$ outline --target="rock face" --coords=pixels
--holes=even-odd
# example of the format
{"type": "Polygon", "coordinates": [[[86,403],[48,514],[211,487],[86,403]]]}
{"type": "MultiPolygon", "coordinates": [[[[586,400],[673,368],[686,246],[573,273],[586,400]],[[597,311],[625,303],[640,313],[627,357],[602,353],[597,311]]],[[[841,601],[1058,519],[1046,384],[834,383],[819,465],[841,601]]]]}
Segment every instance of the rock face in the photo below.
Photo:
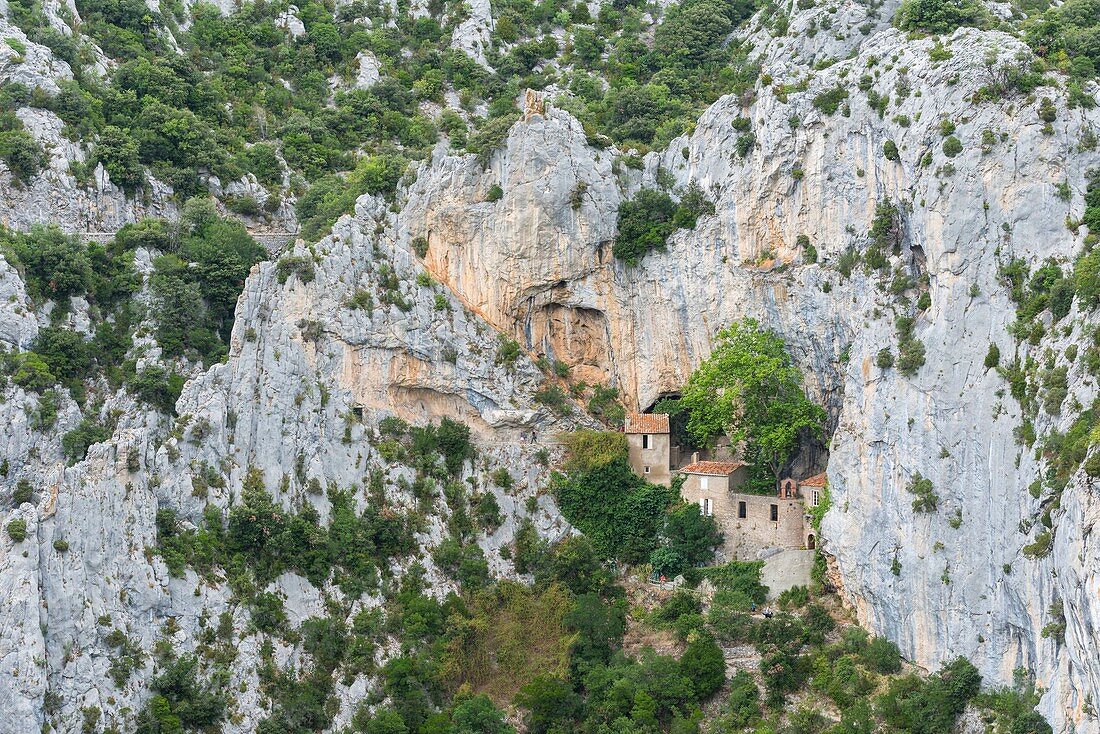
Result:
{"type": "MultiPolygon", "coordinates": [[[[107,724],[122,724],[143,705],[152,666],[140,669],[117,691],[107,675],[114,652],[103,640],[106,633],[119,628],[148,652],[171,619],[172,639],[181,651],[193,649],[205,620],[228,609],[228,588],[201,582],[193,573],[173,579],[160,559],[145,550],[156,545],[155,517],[158,508],[172,508],[186,520],[198,523],[207,504],[225,509],[250,466],[260,468],[276,499],[289,508],[312,502],[325,519],[329,500],[304,490],[311,480],[354,488],[363,503],[363,480],[375,466],[386,471],[387,497],[398,506],[416,504],[407,487],[413,470],[382,458],[370,439],[380,418],[394,414],[419,423],[449,415],[470,424],[481,458],[464,472],[471,484],[495,493],[505,522],[481,541],[496,574],[513,573],[497,551],[511,542],[520,520],[530,516],[539,532],[554,539],[568,531],[549,498],[534,499],[547,471],[533,456],[574,423],[548,413],[530,397],[544,377],[524,355],[509,369],[495,363],[498,334],[439,287],[415,284],[416,265],[392,239],[393,226],[385,202],[362,199],[356,219],[344,218],[317,247],[314,278],[280,280],[275,262],[257,265],[240,300],[229,360],[190,380],[178,404],[175,427],[162,423],[121,394],[109,405],[122,415],[110,441],[93,446],[86,460],[66,469],[55,446],[14,419],[31,398],[12,385],[4,396],[8,466],[5,487],[25,477],[35,483],[35,499],[0,518],[2,526],[17,518],[27,519],[27,538],[17,544],[5,534],[0,542],[0,612],[7,621],[0,638],[0,704],[28,730],[43,726],[46,690],[61,703],[56,715],[67,730],[79,729],[84,710],[99,707],[107,724]],[[199,496],[192,475],[196,467],[215,467],[226,481],[199,496]],[[389,295],[397,304],[353,309],[347,301],[358,291],[389,295]],[[512,474],[515,488],[503,491],[487,477],[500,467],[512,474]],[[45,444],[34,450],[18,441],[35,435],[45,444]],[[382,279],[392,271],[400,284],[395,294],[382,279]]],[[[290,574],[277,582],[293,617],[304,618],[321,605],[319,591],[290,574]]],[[[234,689],[243,681],[256,691],[257,649],[245,640],[232,667],[234,689]]],[[[240,717],[224,731],[251,732],[265,713],[253,694],[238,698],[240,717]]],[[[445,536],[448,511],[440,498],[419,541],[429,550],[445,536]]],[[[3,322],[5,340],[23,341],[34,327],[13,317],[3,322]]],[[[6,268],[0,282],[16,301],[23,297],[18,279],[6,268]]],[[[428,562],[431,587],[441,594],[454,585],[428,562]]],[[[57,433],[70,428],[79,418],[65,414],[57,433]]],[[[242,635],[248,614],[241,610],[233,622],[242,635]]],[[[305,248],[295,254],[313,258],[305,248]]]]}
{"type": "MultiPolygon", "coordinates": [[[[517,481],[513,493],[494,488],[506,522],[480,542],[491,551],[509,542],[529,509],[542,535],[568,532],[546,496],[532,502],[544,477],[534,453],[568,425],[532,399],[545,378],[525,355],[508,371],[495,362],[499,328],[531,352],[570,364],[576,380],[617,385],[632,407],[644,408],[681,385],[709,351],[717,328],[748,315],[782,334],[812,393],[829,410],[831,508],[821,530],[847,599],[867,627],[896,641],[906,657],[929,669],[962,653],[976,662],[989,684],[1007,683],[1016,667],[1031,668],[1046,691],[1041,708],[1058,732],[1100,732],[1093,708],[1100,699],[1100,493],[1083,471],[1073,478],[1056,508],[1028,492],[1046,462],[1015,436],[1025,417],[999,373],[983,364],[991,342],[1005,357],[1049,359],[1067,369],[1066,409],[1035,418],[1039,435],[1070,426],[1073,402],[1089,405],[1097,385],[1067,349],[1090,340],[1096,317],[1074,310],[1038,344],[1017,344],[1008,332],[1016,311],[999,271],[1008,260],[1073,262],[1087,233],[1065,225],[1082,214],[1085,174],[1100,163],[1088,135],[1100,130],[1100,110],[1070,109],[1063,90],[1050,86],[1035,91],[1054,100],[1057,120],[1045,131],[1033,99],[1007,93],[994,102],[972,101],[994,70],[1027,50],[1003,33],[960,30],[933,55],[934,40],[912,40],[886,24],[896,3],[887,2],[874,19],[860,5],[843,6],[819,33],[827,8],[794,9],[786,37],[755,30],[752,39],[771,85],[715,102],[688,134],[634,170],[616,163],[620,151],[590,147],[580,123],[552,105],[518,123],[488,165],[439,149],[400,197],[398,214],[368,196],[312,250],[300,245],[293,253],[314,263],[312,281],[261,263],[245,284],[228,362],[195,374],[181,397],[175,426],[144,412],[123,392],[106,404],[122,414],[111,440],[92,447],[87,460],[65,468],[57,438],[81,419],[75,404],[62,406],[53,435],[33,429],[34,397],[10,385],[0,406],[9,469],[2,486],[34,477],[36,496],[0,519],[27,521],[25,541],[0,537],[0,619],[15,621],[0,627],[0,705],[29,729],[41,728],[46,691],[59,695],[66,730],[78,729],[82,710],[98,706],[109,723],[142,706],[152,666],[138,671],[121,691],[110,685],[103,615],[149,650],[171,620],[180,649],[193,648],[202,620],[230,608],[227,587],[172,577],[153,554],[156,509],[170,508],[196,523],[206,502],[225,509],[250,466],[262,469],[277,499],[287,507],[313,503],[324,517],[328,501],[304,491],[309,479],[356,487],[370,468],[383,468],[394,486],[410,469],[384,460],[369,438],[385,414],[421,422],[452,415],[472,425],[483,458],[466,476],[487,489],[490,467],[505,467],[517,481]],[[620,203],[670,175],[677,191],[694,182],[714,200],[715,211],[631,268],[611,257],[620,203]],[[910,284],[857,267],[843,275],[844,253],[864,251],[880,203],[897,205],[900,237],[887,261],[910,284]],[[898,351],[896,316],[912,317],[926,360],[913,374],[877,366],[881,350],[898,351]],[[1048,508],[1054,532],[1050,554],[1032,559],[1022,554],[1048,508]],[[940,498],[935,512],[915,512],[908,487],[919,471],[940,498]],[[199,500],[191,473],[216,466],[227,482],[199,500]],[[941,120],[953,122],[962,151],[945,150],[941,120]],[[372,294],[373,309],[348,306],[359,289],[372,294]],[[845,93],[831,111],[820,95],[838,88],[845,93]],[[410,245],[421,236],[429,243],[421,262],[410,245]],[[880,113],[869,91],[893,99],[880,113]],[[813,263],[799,237],[805,234],[819,255],[813,263]],[[931,304],[919,311],[912,304],[926,290],[931,304]],[[1043,632],[1064,617],[1064,635],[1043,632]]],[[[24,191],[0,176],[0,220],[18,228],[53,220],[72,230],[94,231],[168,208],[138,208],[97,172],[93,188],[77,188],[66,167],[81,152],[54,149],[49,172],[24,191]]],[[[0,341],[26,348],[39,328],[16,273],[0,260],[0,341]]],[[[242,642],[230,685],[248,684],[230,731],[252,731],[259,717],[254,637],[242,642]]],[[[321,608],[320,591],[292,575],[276,581],[298,621],[321,608]]],[[[492,14],[476,2],[453,42],[481,59],[492,14]]],[[[39,110],[23,122],[38,137],[58,136],[57,121],[39,110]]],[[[442,539],[447,509],[441,505],[419,542],[428,550],[442,539]]],[[[290,10],[283,22],[292,36],[305,28],[290,10]]],[[[490,553],[494,572],[511,573],[508,563],[490,553]]],[[[430,568],[431,583],[442,592],[449,582],[430,568]]]]}
{"type": "MultiPolygon", "coordinates": [[[[1020,555],[1042,505],[1027,492],[1044,463],[1013,437],[1024,416],[997,372],[982,365],[990,342],[1006,355],[1061,351],[1081,338],[1081,327],[1039,348],[1015,344],[1006,330],[1016,316],[998,267],[1014,257],[1035,265],[1049,258],[1073,262],[1086,233],[1064,225],[1082,212],[1085,172],[1100,164],[1100,154],[1078,145],[1100,126],[1100,112],[1068,108],[1060,89],[1041,88],[1059,107],[1052,133],[1044,133],[1034,105],[1021,96],[976,106],[970,98],[988,79],[988,53],[1007,63],[1026,48],[1007,36],[962,29],[946,43],[951,58],[932,61],[933,40],[909,41],[898,31],[884,30],[865,39],[854,56],[814,75],[806,91],[783,98],[764,88],[753,102],[722,98],[702,116],[693,135],[672,142],[665,154],[648,156],[642,174],[614,173],[614,152],[591,149],[576,121],[555,109],[519,125],[485,172],[472,159],[439,156],[423,170],[400,217],[411,234],[428,238],[427,266],[472,308],[537,351],[565,361],[589,381],[612,381],[643,409],[663,393],[676,391],[706,353],[717,327],[750,315],[781,333],[834,422],[829,469],[833,506],[823,531],[843,578],[844,592],[868,627],[898,642],[906,656],[929,669],[961,653],[978,663],[988,681],[1010,681],[1013,668],[1030,667],[1047,690],[1042,709],[1060,731],[1098,729],[1087,702],[1100,696],[1096,662],[1097,634],[1096,488],[1081,476],[1061,501],[1054,555],[1034,561],[1020,555]],[[673,236],[666,253],[650,254],[637,268],[627,268],[610,257],[615,209],[638,185],[653,185],[659,165],[682,187],[693,181],[714,197],[716,214],[673,236]],[[904,243],[890,263],[915,280],[926,277],[932,306],[919,313],[858,268],[848,279],[834,269],[847,248],[863,248],[878,204],[888,198],[900,206],[904,243]],[[912,377],[874,365],[879,350],[897,348],[894,315],[916,316],[915,334],[927,346],[926,364],[912,377]],[[873,88],[912,90],[880,117],[854,81],[885,57],[873,88]],[[936,514],[915,513],[906,486],[917,472],[931,479],[941,499],[936,514]],[[837,85],[849,91],[844,113],[825,114],[811,102],[837,85]],[[1053,603],[1065,604],[1066,643],[1042,636],[1053,603]],[[735,118],[749,118],[757,145],[743,160],[736,153],[735,118]],[[940,120],[953,120],[964,149],[953,157],[943,151],[940,120]],[[824,264],[806,265],[796,239],[807,234],[824,264]],[[505,191],[499,202],[481,203],[493,183],[505,191]],[[882,154],[887,139],[898,145],[899,161],[882,154]],[[1069,200],[1055,194],[1061,183],[1069,182],[1069,200]]],[[[1069,366],[1069,393],[1085,406],[1096,390],[1080,363],[1069,366]]],[[[780,80],[792,65],[788,49],[779,45],[763,54],[764,69],[780,80]]],[[[1067,428],[1073,417],[1042,415],[1038,432],[1067,428]]],[[[1092,320],[1074,311],[1066,322],[1092,320]]]]}

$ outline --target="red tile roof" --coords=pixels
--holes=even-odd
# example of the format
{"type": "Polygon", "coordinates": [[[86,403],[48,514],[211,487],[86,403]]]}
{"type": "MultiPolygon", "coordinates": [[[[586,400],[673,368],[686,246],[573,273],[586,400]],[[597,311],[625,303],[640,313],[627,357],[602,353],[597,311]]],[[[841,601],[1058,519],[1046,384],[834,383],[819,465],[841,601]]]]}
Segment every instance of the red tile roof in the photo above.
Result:
{"type": "Polygon", "coordinates": [[[727,476],[746,464],[742,462],[736,461],[731,462],[711,461],[698,461],[682,468],[678,471],[684,473],[727,476]]]}
{"type": "Polygon", "coordinates": [[[827,482],[827,477],[826,473],[821,473],[819,474],[800,481],[800,485],[804,487],[825,487],[827,482]]]}
{"type": "Polygon", "coordinates": [[[655,414],[634,413],[626,415],[624,432],[628,434],[669,434],[669,416],[665,414],[655,414]]]}

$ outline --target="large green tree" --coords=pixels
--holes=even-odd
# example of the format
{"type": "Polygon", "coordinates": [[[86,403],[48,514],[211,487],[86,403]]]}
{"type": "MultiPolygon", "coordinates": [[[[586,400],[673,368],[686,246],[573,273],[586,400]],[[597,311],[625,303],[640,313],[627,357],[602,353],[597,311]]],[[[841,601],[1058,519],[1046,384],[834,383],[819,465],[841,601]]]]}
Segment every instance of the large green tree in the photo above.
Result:
{"type": "Polygon", "coordinates": [[[711,443],[720,434],[725,433],[734,445],[744,442],[746,457],[756,468],[755,477],[760,478],[759,469],[765,467],[776,480],[805,436],[820,435],[825,421],[825,411],[809,400],[802,387],[802,375],[791,359],[781,338],[773,332],[763,329],[754,319],[744,319],[718,332],[713,353],[693,373],[683,390],[681,402],[688,412],[688,431],[701,443],[711,443]]]}

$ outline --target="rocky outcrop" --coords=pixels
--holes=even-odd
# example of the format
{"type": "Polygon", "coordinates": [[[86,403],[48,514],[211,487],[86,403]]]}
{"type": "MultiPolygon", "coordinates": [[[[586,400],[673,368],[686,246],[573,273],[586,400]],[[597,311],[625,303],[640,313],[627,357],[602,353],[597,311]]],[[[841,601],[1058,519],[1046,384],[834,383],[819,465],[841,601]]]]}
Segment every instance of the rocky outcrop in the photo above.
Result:
{"type": "MultiPolygon", "coordinates": [[[[85,709],[100,708],[104,723],[122,726],[143,704],[153,665],[140,666],[123,686],[113,684],[107,672],[118,652],[105,642],[104,635],[118,628],[147,653],[157,639],[167,636],[181,653],[193,649],[205,620],[231,608],[226,586],[201,582],[192,572],[175,579],[155,554],[157,509],[171,508],[187,521],[199,523],[205,506],[228,507],[250,467],[259,468],[277,500],[289,508],[311,503],[327,518],[328,499],[305,491],[310,479],[354,490],[359,503],[367,502],[362,482],[374,467],[385,471],[388,500],[398,507],[416,505],[408,486],[413,470],[383,459],[371,441],[380,418],[392,414],[420,423],[447,415],[469,423],[481,456],[465,470],[465,480],[497,496],[505,522],[481,540],[496,574],[514,573],[497,551],[511,542],[521,519],[529,516],[543,534],[554,538],[568,531],[547,496],[529,503],[543,484],[546,470],[533,456],[574,420],[557,418],[531,398],[545,378],[524,355],[511,368],[495,363],[498,334],[439,286],[415,280],[419,267],[394,243],[386,202],[362,199],[356,217],[341,219],[328,239],[294,254],[314,262],[313,278],[280,277],[276,263],[261,263],[249,278],[239,304],[229,360],[191,379],[178,403],[175,424],[143,409],[122,393],[110,404],[121,415],[110,441],[93,446],[85,460],[66,469],[50,452],[9,444],[8,487],[24,477],[35,483],[35,500],[0,517],[0,526],[20,516],[29,520],[26,540],[16,543],[4,536],[0,561],[5,624],[0,632],[0,702],[29,729],[42,728],[48,690],[51,714],[64,730],[79,729],[85,709]],[[487,477],[500,467],[509,470],[515,487],[502,490],[487,477]],[[224,479],[197,491],[192,475],[212,471],[224,479]],[[374,307],[348,305],[356,292],[370,293],[374,307]]],[[[232,689],[256,690],[257,647],[246,632],[247,613],[238,609],[233,624],[242,641],[232,668],[232,689]]],[[[305,580],[289,575],[276,582],[296,618],[310,615],[321,597],[305,580]]],[[[252,731],[265,710],[254,693],[240,696],[229,732],[252,731]]],[[[429,550],[445,536],[448,511],[441,497],[418,541],[429,550]]],[[[454,585],[425,558],[432,588],[441,594],[454,585]]],[[[29,399],[9,386],[3,409],[29,399]]]]}
{"type": "MultiPolygon", "coordinates": [[[[411,235],[429,239],[425,264],[472,308],[539,351],[578,366],[585,380],[615,382],[638,408],[679,387],[707,352],[715,330],[735,318],[753,315],[782,334],[834,423],[829,472],[834,508],[824,523],[828,551],[836,557],[846,595],[868,627],[899,642],[906,656],[929,669],[961,653],[978,663],[989,683],[1008,682],[1015,667],[1030,668],[1047,691],[1042,710],[1061,730],[1096,730],[1087,701],[1100,695],[1095,668],[1095,563],[1087,561],[1096,490],[1082,478],[1057,513],[1059,548],[1075,556],[1076,575],[1063,571],[1057,557],[1029,561],[1020,554],[1041,504],[1026,491],[1045,465],[1013,437],[1024,417],[997,372],[982,365],[990,342],[1006,354],[1063,350],[1084,328],[1040,347],[1017,346],[1007,332],[1015,311],[997,270],[1008,259],[1071,261],[1081,249],[1085,231],[1066,229],[1065,221],[1081,214],[1085,172],[1100,163],[1100,154],[1078,146],[1100,123],[1097,110],[1069,109],[1059,88],[1040,89],[1057,104],[1057,122],[1046,132],[1027,96],[1008,94],[998,102],[974,103],[975,92],[1027,48],[1005,35],[962,29],[944,43],[950,56],[932,59],[933,40],[912,40],[886,29],[858,43],[858,53],[811,76],[805,91],[776,91],[788,76],[802,73],[781,42],[763,55],[764,71],[777,80],[750,100],[723,97],[702,116],[694,132],[648,160],[644,173],[614,172],[615,151],[589,148],[577,123],[557,110],[519,124],[484,172],[473,159],[439,156],[424,168],[400,217],[411,235]],[[660,166],[682,187],[694,181],[713,197],[717,214],[672,237],[667,252],[651,254],[635,269],[614,261],[609,252],[617,204],[639,186],[654,184],[660,166]],[[886,279],[857,270],[847,279],[835,269],[844,251],[864,249],[877,205],[889,198],[899,206],[903,238],[890,269],[926,282],[932,306],[917,314],[914,287],[893,295],[886,279]],[[927,348],[926,363],[913,377],[875,366],[880,349],[897,350],[895,315],[916,316],[915,334],[927,348]],[[931,479],[942,501],[933,515],[915,513],[906,486],[917,471],[931,479]],[[1042,634],[1052,604],[1072,598],[1075,619],[1063,645],[1042,634]],[[757,141],[746,157],[739,157],[734,119],[748,118],[757,141]],[[944,151],[940,120],[952,121],[964,150],[953,156],[944,151]],[[881,116],[859,84],[869,69],[870,88],[894,100],[881,116]],[[813,101],[838,86],[847,93],[831,114],[813,101]],[[822,260],[809,266],[796,240],[807,234],[822,260]],[[499,202],[483,201],[493,183],[504,189],[499,202]],[[899,147],[898,161],[882,153],[888,139],[899,147]],[[1068,201],[1055,194],[1065,181],[1071,189],[1068,201]]],[[[1080,363],[1070,369],[1070,395],[1087,406],[1095,390],[1080,363]]],[[[1066,428],[1074,416],[1042,416],[1039,432],[1066,428]]]]}
{"type": "MultiPolygon", "coordinates": [[[[188,382],[174,427],[118,395],[110,405],[123,414],[113,436],[75,467],[63,467],[56,434],[37,432],[29,418],[35,398],[9,386],[0,410],[12,463],[4,486],[35,476],[36,502],[12,509],[2,520],[27,518],[27,540],[0,546],[1,619],[18,620],[0,629],[0,703],[40,728],[46,690],[61,697],[60,719],[75,728],[82,709],[97,705],[111,718],[142,705],[147,668],[119,691],[106,681],[109,655],[98,620],[107,615],[148,650],[171,618],[181,650],[195,643],[201,618],[230,608],[226,588],[172,577],[154,554],[156,508],[169,506],[194,523],[207,502],[224,510],[251,465],[263,471],[284,504],[313,503],[324,517],[327,501],[303,491],[305,480],[356,486],[369,466],[385,468],[394,484],[410,470],[383,462],[369,438],[380,416],[395,414],[418,423],[449,415],[470,423],[489,466],[505,466],[518,481],[513,494],[494,489],[507,521],[481,543],[491,551],[510,541],[543,477],[533,452],[566,425],[531,398],[544,378],[525,355],[510,372],[494,362],[499,328],[532,352],[570,364],[575,379],[618,386],[632,407],[644,407],[680,386],[709,351],[717,328],[749,315],[782,334],[816,398],[829,409],[831,507],[822,533],[843,593],[865,626],[896,641],[909,659],[929,669],[961,653],[977,663],[989,684],[1007,683],[1016,667],[1030,668],[1046,691],[1041,708],[1059,732],[1098,732],[1094,707],[1100,698],[1100,560],[1095,531],[1100,505],[1093,481],[1079,472],[1050,514],[1055,536],[1048,556],[1022,555],[1046,506],[1028,487],[1046,471],[1042,458],[1015,438],[1024,416],[999,373],[983,364],[991,342],[1005,356],[1049,358],[1068,369],[1066,408],[1036,418],[1038,433],[1065,429],[1097,392],[1092,378],[1067,352],[1095,327],[1095,317],[1075,310],[1038,345],[1017,344],[1008,332],[1016,311],[998,271],[1009,260],[1073,262],[1087,233],[1065,225],[1082,213],[1085,172],[1100,165],[1100,154],[1082,143],[1100,127],[1100,111],[1069,107],[1062,89],[1045,85],[1034,96],[1052,98],[1057,118],[1046,130],[1032,98],[1006,91],[979,103],[974,94],[1027,48],[1003,33],[960,30],[939,48],[889,28],[891,2],[874,13],[859,4],[793,10],[786,36],[755,26],[750,35],[770,84],[711,105],[691,131],[635,170],[618,163],[619,150],[591,148],[579,122],[551,105],[519,122],[488,164],[438,149],[402,196],[399,214],[369,196],[316,247],[294,250],[312,262],[316,280],[280,276],[275,263],[257,265],[240,300],[229,360],[188,382]],[[715,211],[631,268],[610,255],[621,201],[671,176],[674,192],[696,183],[714,200],[715,211]],[[899,241],[887,250],[888,274],[841,269],[846,252],[863,252],[880,202],[897,204],[899,241]],[[895,316],[914,317],[913,335],[925,345],[924,364],[909,375],[877,363],[881,350],[898,351],[895,316]],[[907,487],[919,471],[940,498],[935,512],[916,512],[907,487]],[[190,474],[214,466],[228,481],[199,500],[190,474]],[[943,120],[953,123],[962,151],[944,149],[943,120]],[[348,299],[360,289],[372,295],[373,308],[351,308],[348,299]],[[421,261],[410,246],[422,236],[429,245],[421,261]],[[799,236],[804,234],[819,255],[813,263],[799,236]],[[931,304],[918,311],[913,302],[924,292],[931,304]]],[[[98,172],[93,190],[71,187],[65,162],[80,154],[60,148],[47,173],[25,190],[4,184],[0,219],[20,228],[51,219],[88,231],[144,215],[98,172]]],[[[6,343],[27,346],[37,327],[18,278],[0,261],[0,331],[6,343]]],[[[248,683],[231,731],[249,731],[262,714],[254,680],[256,645],[244,638],[231,684],[248,683]]],[[[299,620],[319,608],[318,592],[296,576],[277,581],[299,620]]],[[[477,56],[492,14],[475,4],[453,41],[477,56]]],[[[545,536],[567,531],[546,496],[533,514],[545,536]]],[[[50,113],[20,112],[38,138],[57,137],[50,113]]],[[[446,509],[440,506],[421,542],[428,549],[442,537],[446,509]]],[[[80,420],[73,404],[62,409],[58,432],[80,420]]],[[[481,461],[467,476],[489,489],[481,461]]],[[[507,562],[490,552],[494,571],[509,573],[507,562]]],[[[437,591],[451,583],[430,568],[437,591]]]]}

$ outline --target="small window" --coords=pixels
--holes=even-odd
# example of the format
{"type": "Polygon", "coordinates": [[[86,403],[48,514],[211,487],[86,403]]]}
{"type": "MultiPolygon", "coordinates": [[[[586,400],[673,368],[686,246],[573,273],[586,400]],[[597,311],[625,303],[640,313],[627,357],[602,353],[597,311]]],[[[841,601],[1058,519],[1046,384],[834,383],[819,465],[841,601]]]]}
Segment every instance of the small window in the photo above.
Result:
{"type": "Polygon", "coordinates": [[[703,498],[699,500],[700,511],[702,515],[707,516],[713,516],[713,511],[712,500],[708,498],[703,498]]]}
{"type": "Polygon", "coordinates": [[[708,490],[708,484],[709,484],[707,476],[700,476],[700,489],[704,491],[708,490]]]}
{"type": "Polygon", "coordinates": [[[644,466],[644,473],[648,474],[649,472],[650,474],[650,466],[644,466]]]}
{"type": "Polygon", "coordinates": [[[650,449],[650,438],[649,434],[642,434],[642,449],[650,449]]]}
{"type": "Polygon", "coordinates": [[[743,519],[747,518],[747,506],[745,501],[739,501],[738,504],[738,518],[743,519]]]}
{"type": "Polygon", "coordinates": [[[813,490],[812,493],[811,502],[812,506],[817,507],[820,503],[820,494],[819,490],[813,490]]]}
{"type": "Polygon", "coordinates": [[[772,522],[777,522],[779,513],[779,506],[776,504],[770,504],[770,518],[772,522]]]}

